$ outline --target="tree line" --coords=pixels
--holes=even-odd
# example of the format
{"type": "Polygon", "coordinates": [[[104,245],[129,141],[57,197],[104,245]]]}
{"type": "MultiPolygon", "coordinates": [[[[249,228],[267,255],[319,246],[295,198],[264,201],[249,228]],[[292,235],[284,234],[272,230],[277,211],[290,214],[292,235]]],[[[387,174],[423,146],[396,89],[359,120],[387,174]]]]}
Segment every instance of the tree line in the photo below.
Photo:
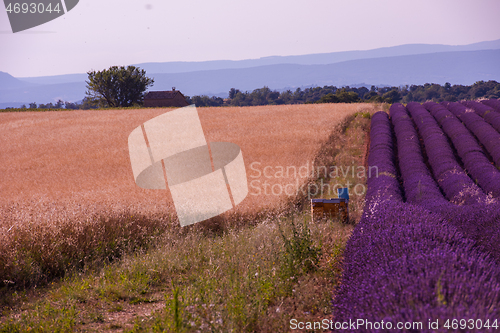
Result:
{"type": "MultiPolygon", "coordinates": [[[[81,109],[94,109],[99,107],[87,98],[85,98],[79,102],[72,102],[64,101],[60,99],[55,103],[50,102],[45,104],[41,103],[40,105],[35,102],[27,104],[29,105],[23,104],[19,109],[74,109],[72,110],[81,109]]],[[[5,109],[16,109],[14,108],[9,108],[9,107],[5,109]]]]}
{"type": "Polygon", "coordinates": [[[479,81],[471,85],[453,85],[449,83],[441,84],[408,85],[397,87],[377,87],[372,85],[369,89],[365,87],[342,87],[330,86],[307,88],[303,89],[298,88],[294,91],[288,90],[280,92],[266,87],[244,92],[234,88],[230,89],[228,98],[224,99],[220,97],[203,95],[188,98],[188,102],[200,106],[246,106],[269,105],[314,103],[355,103],[362,102],[393,103],[423,102],[431,100],[437,102],[448,101],[471,100],[481,98],[500,98],[500,83],[496,81],[479,81]]]}

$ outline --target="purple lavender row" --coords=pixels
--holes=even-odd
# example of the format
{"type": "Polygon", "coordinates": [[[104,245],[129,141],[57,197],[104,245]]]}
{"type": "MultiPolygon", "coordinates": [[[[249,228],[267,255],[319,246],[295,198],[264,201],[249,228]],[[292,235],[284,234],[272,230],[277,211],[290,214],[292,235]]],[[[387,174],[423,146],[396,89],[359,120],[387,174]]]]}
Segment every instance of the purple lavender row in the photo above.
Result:
{"type": "MultiPolygon", "coordinates": [[[[494,196],[500,196],[500,173],[490,162],[474,137],[458,118],[453,115],[450,111],[441,105],[432,102],[428,102],[423,105],[428,109],[451,140],[467,171],[486,193],[490,193],[494,196]]],[[[500,250],[497,245],[500,241],[500,206],[488,197],[484,202],[468,206],[452,207],[445,205],[433,207],[433,210],[440,213],[443,217],[470,239],[476,241],[481,250],[491,255],[500,263],[500,250]]]]}
{"type": "Polygon", "coordinates": [[[400,170],[403,180],[407,202],[417,204],[434,212],[438,213],[471,239],[475,241],[485,253],[490,253],[500,262],[500,249],[497,245],[500,241],[500,206],[490,199],[482,203],[469,206],[456,206],[444,199],[436,183],[432,177],[424,161],[421,150],[417,133],[414,126],[405,109],[401,104],[393,104],[390,110],[397,140],[398,154],[400,170]]]}
{"type": "Polygon", "coordinates": [[[368,188],[365,199],[368,201],[384,201],[388,200],[403,201],[401,190],[397,177],[397,170],[395,166],[395,158],[391,125],[388,115],[381,111],[376,113],[372,116],[370,132],[370,146],[368,158],[369,174],[367,181],[368,188]]]}
{"type": "MultiPolygon", "coordinates": [[[[443,215],[430,212],[422,206],[417,206],[396,200],[387,200],[381,205],[368,197],[364,214],[349,240],[345,251],[343,276],[334,300],[334,322],[347,322],[363,318],[365,322],[385,322],[428,321],[442,318],[483,317],[491,320],[500,316],[500,251],[496,250],[500,241],[498,234],[499,224],[494,222],[500,219],[500,207],[496,205],[455,206],[442,199],[438,200],[444,208],[443,215]],[[492,251],[496,255],[497,263],[484,253],[492,251]],[[476,246],[477,241],[485,252],[481,252],[476,246]],[[458,229],[465,231],[467,238],[458,229]]],[[[374,161],[384,156],[388,159],[378,163],[385,170],[395,170],[391,151],[381,147],[389,147],[392,141],[389,137],[386,116],[374,117],[376,124],[372,124],[371,145],[368,159],[374,161]],[[372,154],[380,155],[372,158],[372,154]]],[[[396,131],[407,130],[411,135],[398,136],[398,148],[404,138],[412,147],[415,156],[400,154],[400,159],[410,156],[426,167],[420,152],[420,145],[415,143],[416,132],[402,105],[395,105],[391,108],[392,120],[399,125],[396,131]]],[[[345,330],[352,332],[390,331],[371,327],[367,325],[345,330]]],[[[428,332],[435,331],[425,326],[414,331],[428,332]]],[[[378,185],[377,180],[372,178],[367,187],[378,185]]],[[[419,165],[414,170],[421,171],[419,165]]]]}
{"type": "Polygon", "coordinates": [[[390,107],[390,114],[397,140],[397,145],[399,165],[407,201],[411,203],[420,204],[428,208],[450,204],[443,196],[437,184],[430,173],[424,161],[417,132],[412,121],[405,108],[402,104],[396,103],[390,107]]]}
{"type": "Polygon", "coordinates": [[[446,136],[441,129],[435,119],[420,103],[412,102],[407,104],[407,109],[410,113],[414,121],[423,140],[429,163],[432,169],[434,176],[449,201],[455,204],[471,204],[486,201],[486,196],[480,188],[475,184],[458,163],[446,136]]]}
{"type": "Polygon", "coordinates": [[[498,112],[500,112],[500,100],[496,99],[491,99],[487,100],[483,100],[480,102],[494,109],[498,112]]]}
{"type": "MultiPolygon", "coordinates": [[[[361,318],[369,322],[391,322],[394,326],[397,322],[420,321],[427,323],[429,319],[433,320],[445,318],[483,318],[493,320],[500,317],[500,267],[492,258],[477,249],[473,242],[450,225],[437,214],[428,211],[420,206],[395,202],[387,202],[372,213],[365,215],[355,229],[348,242],[344,254],[344,268],[342,280],[336,290],[333,305],[333,322],[348,322],[361,318]]],[[[377,330],[364,325],[346,329],[342,332],[388,332],[392,330],[377,330]]],[[[422,328],[408,331],[423,332],[444,332],[445,330],[433,330],[424,324],[422,328]]]]}
{"type": "Polygon", "coordinates": [[[484,104],[474,101],[462,101],[461,103],[465,106],[474,110],[478,114],[498,132],[500,132],[500,113],[496,112],[490,107],[484,104]]]}
{"type": "Polygon", "coordinates": [[[462,161],[465,168],[468,173],[479,185],[485,193],[490,193],[495,197],[500,197],[500,173],[489,160],[475,138],[460,120],[451,113],[448,109],[441,105],[434,102],[427,102],[423,104],[425,107],[437,121],[446,135],[450,138],[462,161]]]}
{"type": "Polygon", "coordinates": [[[442,102],[441,104],[448,108],[451,112],[461,120],[464,124],[479,140],[489,153],[495,162],[496,166],[500,167],[500,134],[478,114],[472,110],[457,102],[442,102]]]}

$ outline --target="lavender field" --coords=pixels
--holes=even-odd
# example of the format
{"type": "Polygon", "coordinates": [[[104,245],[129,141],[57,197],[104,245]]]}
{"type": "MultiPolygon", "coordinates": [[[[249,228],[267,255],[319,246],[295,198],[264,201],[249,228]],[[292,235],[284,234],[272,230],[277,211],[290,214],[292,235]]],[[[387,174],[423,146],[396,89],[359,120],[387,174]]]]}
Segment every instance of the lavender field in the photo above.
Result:
{"type": "Polygon", "coordinates": [[[357,325],[343,326],[342,332],[404,331],[411,332],[479,332],[498,331],[500,324],[500,102],[495,100],[457,102],[392,104],[389,114],[380,111],[372,116],[368,165],[378,167],[378,174],[369,178],[364,213],[347,244],[344,262],[344,272],[334,300],[334,322],[339,325],[355,321],[357,325]],[[397,328],[398,322],[406,326],[397,328]]]}

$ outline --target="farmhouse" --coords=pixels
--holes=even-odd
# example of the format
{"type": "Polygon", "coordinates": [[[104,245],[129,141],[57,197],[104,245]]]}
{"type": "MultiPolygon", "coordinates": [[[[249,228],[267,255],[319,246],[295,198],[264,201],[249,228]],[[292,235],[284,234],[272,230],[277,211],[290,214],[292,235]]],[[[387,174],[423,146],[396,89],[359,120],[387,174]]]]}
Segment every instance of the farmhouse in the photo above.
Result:
{"type": "Polygon", "coordinates": [[[182,107],[190,105],[186,100],[185,96],[179,91],[175,90],[174,86],[171,91],[151,91],[145,94],[144,99],[144,107],[182,107]]]}

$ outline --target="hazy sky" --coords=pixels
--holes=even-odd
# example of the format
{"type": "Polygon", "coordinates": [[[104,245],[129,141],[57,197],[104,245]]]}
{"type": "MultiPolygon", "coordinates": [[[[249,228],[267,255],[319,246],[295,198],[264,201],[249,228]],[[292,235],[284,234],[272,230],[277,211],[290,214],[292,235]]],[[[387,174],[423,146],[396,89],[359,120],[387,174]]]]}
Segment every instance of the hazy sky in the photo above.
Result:
{"type": "Polygon", "coordinates": [[[79,4],[65,15],[43,25],[13,35],[4,6],[0,7],[0,70],[17,77],[38,76],[88,72],[92,69],[101,70],[113,65],[125,65],[144,62],[223,60],[241,60],[276,55],[293,55],[367,49],[413,43],[461,45],[490,40],[500,39],[500,0],[300,0],[184,0],[174,1],[152,0],[80,0],[79,4]]]}

